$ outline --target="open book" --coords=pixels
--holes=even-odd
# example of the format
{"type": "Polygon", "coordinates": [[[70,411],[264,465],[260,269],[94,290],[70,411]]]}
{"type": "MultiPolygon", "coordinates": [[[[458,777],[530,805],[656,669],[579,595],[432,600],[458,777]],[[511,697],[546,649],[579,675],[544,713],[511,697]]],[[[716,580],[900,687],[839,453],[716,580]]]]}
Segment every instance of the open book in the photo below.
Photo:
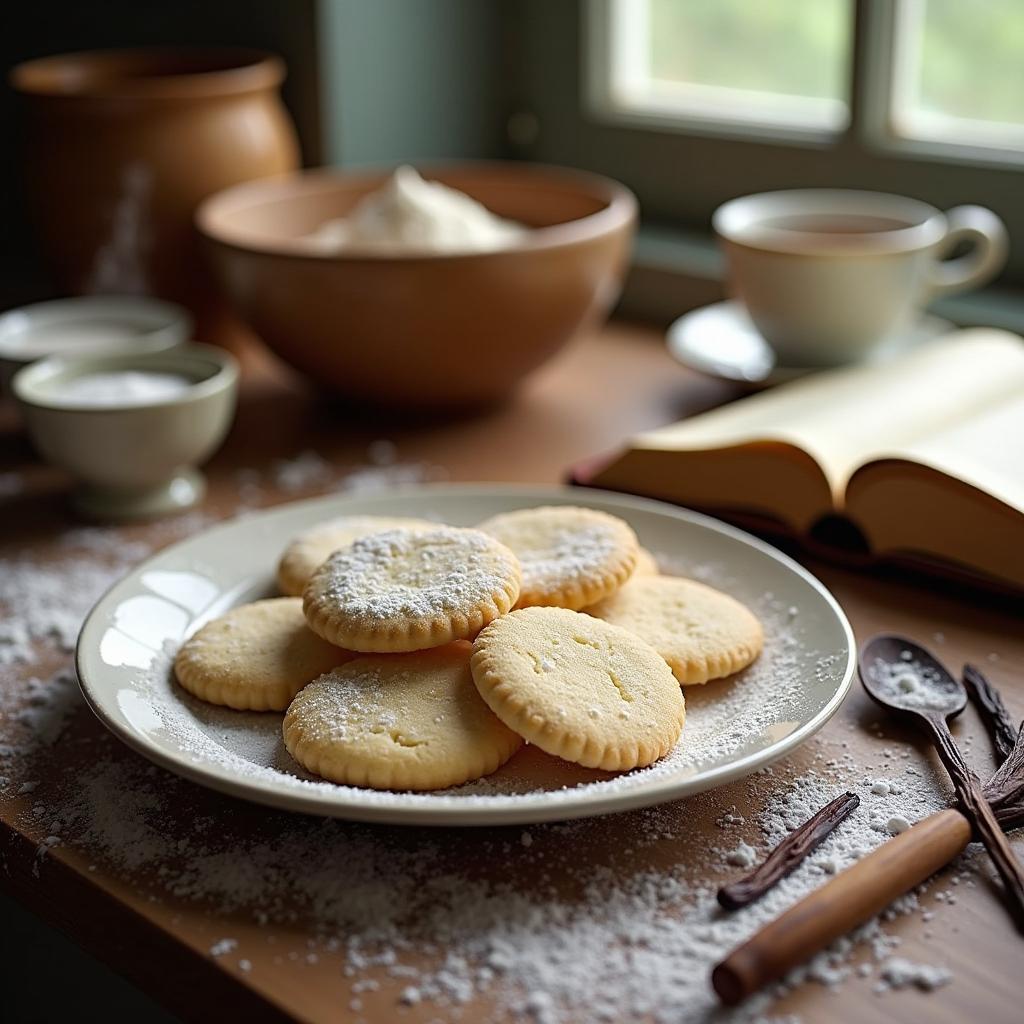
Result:
{"type": "Polygon", "coordinates": [[[892,362],[820,373],[632,439],[627,448],[602,466],[578,474],[578,482],[649,496],[713,512],[755,527],[814,537],[821,543],[842,535],[874,556],[915,563],[939,563],[955,572],[965,570],[998,584],[1024,589],[1024,339],[999,330],[973,329],[954,332],[892,362]],[[834,530],[837,515],[857,528],[834,530]]]}

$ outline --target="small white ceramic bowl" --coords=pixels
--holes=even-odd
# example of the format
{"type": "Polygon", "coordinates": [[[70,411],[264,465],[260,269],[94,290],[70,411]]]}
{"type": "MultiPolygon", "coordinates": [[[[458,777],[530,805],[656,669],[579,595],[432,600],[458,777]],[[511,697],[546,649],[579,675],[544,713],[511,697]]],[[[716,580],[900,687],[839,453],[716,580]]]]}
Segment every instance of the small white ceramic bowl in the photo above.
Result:
{"type": "Polygon", "coordinates": [[[218,449],[230,428],[236,404],[238,372],[234,358],[223,350],[205,345],[190,345],[155,353],[120,352],[107,355],[46,358],[16,372],[11,386],[35,446],[47,460],[69,471],[80,482],[75,502],[84,513],[102,519],[152,518],[196,505],[205,493],[205,480],[195,468],[218,449]],[[95,405],[67,395],[70,383],[95,374],[115,374],[125,371],[183,376],[194,382],[175,395],[150,400],[135,398],[95,405]]]}
{"type": "Polygon", "coordinates": [[[148,352],[164,351],[190,341],[193,325],[192,317],[184,308],[172,303],[140,296],[83,296],[36,303],[7,311],[0,316],[0,385],[5,385],[17,370],[34,361],[51,356],[69,356],[103,354],[119,351],[148,352]]]}

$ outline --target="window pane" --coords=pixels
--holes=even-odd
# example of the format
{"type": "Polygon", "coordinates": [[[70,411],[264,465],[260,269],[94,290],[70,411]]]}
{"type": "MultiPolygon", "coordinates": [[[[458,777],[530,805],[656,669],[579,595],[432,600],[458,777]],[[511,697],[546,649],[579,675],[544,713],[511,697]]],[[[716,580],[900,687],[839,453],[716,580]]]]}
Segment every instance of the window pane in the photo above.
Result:
{"type": "Polygon", "coordinates": [[[849,0],[612,0],[610,26],[610,95],[612,104],[620,109],[708,119],[835,129],[846,123],[848,116],[846,97],[852,22],[849,0]]]}
{"type": "Polygon", "coordinates": [[[893,99],[893,125],[900,134],[913,137],[1024,149],[1024,3],[1018,0],[905,0],[897,27],[897,86],[893,99]]]}

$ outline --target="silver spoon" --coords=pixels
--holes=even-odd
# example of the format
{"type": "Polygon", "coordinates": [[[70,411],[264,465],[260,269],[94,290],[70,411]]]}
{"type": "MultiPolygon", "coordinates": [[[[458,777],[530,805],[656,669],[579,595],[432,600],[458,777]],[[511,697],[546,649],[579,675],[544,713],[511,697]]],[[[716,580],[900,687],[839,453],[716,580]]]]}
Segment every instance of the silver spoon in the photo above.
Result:
{"type": "Polygon", "coordinates": [[[897,636],[881,635],[873,638],[862,649],[859,666],[861,680],[869,696],[881,705],[906,716],[913,715],[926,725],[937,752],[952,780],[960,806],[988,851],[1005,885],[1009,909],[1020,931],[1024,932],[1024,873],[986,799],[979,779],[966,763],[948,728],[947,720],[959,714],[967,704],[967,690],[929,652],[911,641],[897,636]]]}

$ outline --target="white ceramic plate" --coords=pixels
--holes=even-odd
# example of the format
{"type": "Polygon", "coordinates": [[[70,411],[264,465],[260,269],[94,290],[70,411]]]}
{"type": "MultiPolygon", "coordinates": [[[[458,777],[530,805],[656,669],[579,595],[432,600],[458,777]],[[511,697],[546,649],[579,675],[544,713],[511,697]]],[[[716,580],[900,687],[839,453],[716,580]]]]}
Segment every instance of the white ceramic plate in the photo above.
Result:
{"type": "Polygon", "coordinates": [[[313,814],[392,823],[462,825],[529,823],[607,813],[673,800],[744,776],[785,754],[818,730],[838,708],[851,683],[855,662],[853,635],[843,612],[823,585],[796,563],[767,544],[712,519],[662,503],[590,490],[491,485],[412,488],[367,496],[336,496],[288,505],[223,524],[162,551],[132,571],[100,600],[85,622],[76,658],[82,689],[93,710],[117,736],[158,765],[210,787],[257,802],[313,814]],[[632,524],[643,544],[663,558],[663,567],[707,580],[749,604],[765,622],[767,647],[756,664],[733,678],[687,689],[687,722],[678,746],[663,760],[650,768],[619,775],[579,768],[526,746],[495,775],[454,789],[428,794],[378,792],[331,784],[306,774],[289,756],[280,738],[281,714],[231,711],[197,701],[174,684],[169,660],[184,637],[230,607],[274,593],[273,572],[279,552],[296,533],[331,516],[356,513],[427,517],[468,526],[498,512],[542,504],[583,504],[622,516],[632,524]]]}

